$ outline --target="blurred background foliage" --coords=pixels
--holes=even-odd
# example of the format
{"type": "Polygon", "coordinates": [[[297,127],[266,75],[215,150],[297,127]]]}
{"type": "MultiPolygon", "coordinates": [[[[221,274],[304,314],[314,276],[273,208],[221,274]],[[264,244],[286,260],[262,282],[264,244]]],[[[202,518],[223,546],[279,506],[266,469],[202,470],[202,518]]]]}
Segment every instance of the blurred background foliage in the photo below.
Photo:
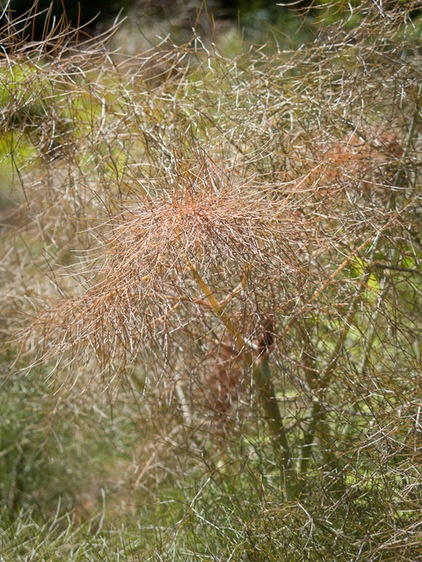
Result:
{"type": "MultiPolygon", "coordinates": [[[[116,18],[122,19],[126,17],[139,26],[140,31],[145,33],[150,21],[155,20],[170,23],[173,37],[177,39],[178,33],[187,38],[192,29],[202,22],[209,32],[211,18],[223,27],[233,23],[252,42],[262,42],[272,27],[282,33],[291,35],[294,29],[302,28],[302,32],[306,37],[306,25],[304,20],[314,20],[322,13],[326,21],[341,17],[344,2],[329,3],[324,0],[288,0],[284,2],[273,0],[209,0],[205,2],[197,0],[104,0],[101,5],[85,0],[80,1],[74,0],[38,0],[33,6],[24,0],[11,0],[4,4],[18,19],[29,13],[38,14],[30,24],[26,22],[24,32],[27,38],[41,39],[49,28],[54,28],[61,20],[73,26],[85,26],[88,33],[98,33],[106,27],[116,18]],[[198,19],[200,12],[204,15],[198,19]]],[[[23,26],[22,22],[16,24],[18,28],[23,26]]]]}

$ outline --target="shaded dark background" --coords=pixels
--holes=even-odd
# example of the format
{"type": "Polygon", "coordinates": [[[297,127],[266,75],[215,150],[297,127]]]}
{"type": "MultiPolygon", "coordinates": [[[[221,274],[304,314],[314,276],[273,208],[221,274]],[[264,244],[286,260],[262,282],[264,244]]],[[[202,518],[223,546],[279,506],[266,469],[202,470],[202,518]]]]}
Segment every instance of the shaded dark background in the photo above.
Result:
{"type": "MultiPolygon", "coordinates": [[[[193,27],[198,28],[198,11],[206,12],[216,21],[235,21],[255,39],[266,25],[272,25],[285,31],[289,21],[297,19],[291,16],[308,8],[310,16],[317,15],[321,6],[327,4],[322,0],[205,0],[130,0],[39,0],[35,3],[31,0],[0,0],[0,6],[8,6],[9,22],[11,17],[15,22],[14,27],[24,41],[44,39],[55,27],[60,20],[64,29],[68,26],[75,28],[82,26],[87,36],[94,36],[107,29],[118,16],[120,20],[126,16],[142,22],[144,26],[148,26],[148,19],[170,21],[172,29],[191,31],[193,27]],[[29,20],[24,18],[18,19],[29,12],[33,15],[29,20]]],[[[406,5],[413,7],[409,12],[413,17],[421,13],[420,3],[410,0],[383,0],[383,10],[406,5]]],[[[5,14],[3,13],[4,27],[10,33],[5,14]]],[[[339,0],[338,4],[332,2],[340,8],[348,4],[339,0]]],[[[202,23],[212,20],[202,17],[202,23]]]]}
{"type": "MultiPolygon", "coordinates": [[[[59,21],[65,12],[66,21],[73,27],[85,25],[90,32],[94,33],[108,24],[120,14],[123,18],[129,11],[135,9],[137,13],[152,17],[166,19],[182,14],[188,26],[194,24],[197,13],[203,3],[199,0],[103,0],[99,2],[84,0],[38,0],[35,8],[30,0],[11,0],[9,4],[9,11],[14,19],[18,18],[31,10],[32,14],[38,14],[33,20],[33,25],[26,27],[25,34],[32,39],[42,39],[44,33],[46,16],[50,7],[49,22],[59,21]]],[[[206,11],[217,18],[236,20],[254,12],[265,11],[268,19],[284,10],[295,9],[311,6],[313,0],[249,0],[206,0],[206,11]],[[277,6],[277,3],[284,3],[285,7],[277,6]]],[[[0,5],[7,3],[0,1],[0,5]]]]}

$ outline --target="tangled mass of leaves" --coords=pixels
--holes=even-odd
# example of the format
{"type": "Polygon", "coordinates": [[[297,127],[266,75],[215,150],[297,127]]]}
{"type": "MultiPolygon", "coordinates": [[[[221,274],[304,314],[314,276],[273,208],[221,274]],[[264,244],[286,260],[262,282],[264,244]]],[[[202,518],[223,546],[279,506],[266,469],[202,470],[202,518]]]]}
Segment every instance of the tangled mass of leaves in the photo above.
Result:
{"type": "MultiPolygon", "coordinates": [[[[2,158],[10,164],[22,203],[4,231],[14,250],[3,255],[3,309],[11,311],[4,328],[26,364],[46,363],[59,386],[72,386],[79,377],[87,387],[100,376],[106,386],[126,377],[177,414],[165,430],[179,446],[200,448],[215,471],[222,456],[244,458],[243,444],[266,453],[272,482],[278,482],[281,502],[310,502],[325,526],[349,505],[349,512],[319,547],[335,539],[347,560],[384,560],[415,559],[422,533],[420,507],[421,429],[421,184],[420,180],[422,75],[418,25],[404,6],[383,9],[379,3],[363,2],[344,24],[324,30],[312,43],[295,51],[251,49],[233,58],[224,56],[213,43],[198,36],[184,46],[164,46],[129,58],[94,41],[74,45],[72,35],[65,29],[53,45],[13,41],[1,59],[2,158]],[[368,502],[383,515],[376,523],[368,502]],[[16,335],[16,310],[21,321],[16,335]]],[[[284,521],[266,511],[268,535],[277,549],[302,544],[301,535],[271,533],[275,519],[282,528],[284,521]]]]}

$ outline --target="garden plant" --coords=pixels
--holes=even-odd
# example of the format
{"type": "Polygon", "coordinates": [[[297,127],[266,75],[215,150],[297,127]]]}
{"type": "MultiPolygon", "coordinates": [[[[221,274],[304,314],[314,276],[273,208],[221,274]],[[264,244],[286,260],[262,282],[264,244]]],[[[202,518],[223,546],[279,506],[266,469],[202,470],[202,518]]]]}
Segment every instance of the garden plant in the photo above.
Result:
{"type": "Polygon", "coordinates": [[[0,560],[272,560],[410,561],[422,557],[421,473],[422,461],[422,253],[421,120],[422,84],[421,19],[415,2],[318,3],[311,40],[294,49],[274,29],[266,46],[229,45],[201,31],[200,17],[190,42],[177,45],[164,38],[159,45],[130,54],[119,48],[120,24],[94,40],[60,22],[49,22],[42,41],[30,41],[5,10],[2,18],[0,64],[1,134],[1,280],[4,403],[0,443],[2,522],[0,560]]]}

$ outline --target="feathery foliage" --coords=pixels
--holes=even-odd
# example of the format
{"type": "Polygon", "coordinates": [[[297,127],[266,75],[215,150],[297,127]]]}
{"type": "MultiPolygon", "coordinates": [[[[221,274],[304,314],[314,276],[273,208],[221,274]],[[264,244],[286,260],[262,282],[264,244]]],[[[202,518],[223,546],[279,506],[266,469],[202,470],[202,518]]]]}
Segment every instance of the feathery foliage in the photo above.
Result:
{"type": "Polygon", "coordinates": [[[122,386],[135,392],[140,423],[139,448],[153,460],[140,462],[134,493],[155,479],[158,494],[171,489],[177,522],[170,517],[161,553],[173,549],[186,559],[257,559],[271,552],[274,559],[407,560],[419,557],[421,536],[420,493],[421,255],[421,24],[408,6],[364,2],[358,7],[345,7],[334,27],[324,26],[315,40],[295,51],[250,49],[233,58],[224,56],[215,44],[195,33],[190,43],[177,47],[166,44],[130,58],[98,41],[74,44],[74,35],[65,29],[54,46],[13,42],[13,24],[6,26],[11,43],[0,62],[0,92],[3,102],[2,164],[12,170],[19,210],[8,222],[3,236],[15,249],[3,256],[4,332],[30,370],[42,363],[56,391],[64,394],[75,385],[91,395],[101,387],[114,395],[122,386]]]}

